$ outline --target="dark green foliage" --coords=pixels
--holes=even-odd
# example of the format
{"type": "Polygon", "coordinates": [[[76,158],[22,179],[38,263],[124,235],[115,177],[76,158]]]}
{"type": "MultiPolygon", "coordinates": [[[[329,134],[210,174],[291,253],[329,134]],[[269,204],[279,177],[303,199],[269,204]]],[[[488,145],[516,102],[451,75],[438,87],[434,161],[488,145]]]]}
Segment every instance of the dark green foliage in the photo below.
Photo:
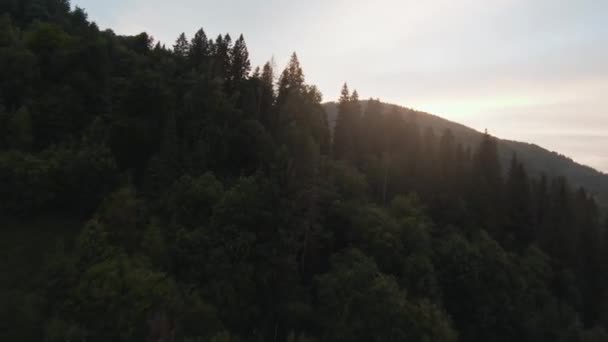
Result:
{"type": "Polygon", "coordinates": [[[211,54],[211,47],[208,40],[207,36],[202,28],[194,34],[195,35],[190,44],[190,48],[188,51],[188,55],[190,62],[193,67],[198,67],[202,66],[205,61],[211,54]]]}
{"type": "Polygon", "coordinates": [[[303,71],[301,67],[296,53],[294,52],[292,55],[288,65],[280,76],[278,84],[278,93],[277,104],[280,106],[287,100],[288,96],[294,93],[299,93],[303,91],[304,81],[304,76],[303,71]]]}
{"type": "Polygon", "coordinates": [[[259,100],[260,122],[271,132],[273,132],[277,125],[276,113],[273,111],[273,107],[276,96],[274,85],[275,81],[274,69],[271,63],[267,62],[264,66],[259,79],[260,84],[259,87],[259,100]]]}
{"type": "Polygon", "coordinates": [[[359,122],[361,118],[361,109],[356,89],[351,96],[349,92],[348,86],[344,83],[339,104],[339,109],[334,130],[333,143],[333,155],[335,159],[342,160],[354,161],[358,153],[358,144],[357,140],[359,127],[359,122]]]}
{"type": "Polygon", "coordinates": [[[514,155],[508,173],[506,183],[506,202],[508,207],[507,212],[507,224],[505,234],[510,235],[506,238],[515,243],[520,244],[520,247],[525,247],[534,240],[534,232],[533,227],[534,223],[533,216],[533,209],[530,186],[528,176],[523,164],[519,162],[514,155]]]}
{"type": "Polygon", "coordinates": [[[247,78],[251,70],[251,67],[249,59],[249,55],[245,41],[243,35],[240,35],[236,41],[230,53],[230,61],[231,67],[230,80],[233,84],[241,81],[247,78]]]}
{"type": "Polygon", "coordinates": [[[117,183],[117,167],[109,150],[101,146],[77,146],[73,147],[54,147],[38,155],[26,154],[15,152],[4,152],[0,154],[0,178],[3,185],[0,191],[0,211],[7,213],[32,216],[44,212],[55,211],[75,214],[79,216],[88,214],[98,205],[100,201],[117,183]]]}
{"type": "Polygon", "coordinates": [[[329,272],[318,277],[318,294],[321,305],[321,321],[326,331],[324,340],[333,341],[403,341],[407,340],[428,341],[456,341],[456,333],[452,330],[442,312],[426,302],[416,303],[411,302],[392,277],[381,273],[373,261],[355,248],[338,253],[330,258],[331,268],[329,272]]]}
{"type": "Polygon", "coordinates": [[[7,140],[14,149],[24,151],[28,151],[33,145],[33,141],[32,122],[31,117],[27,108],[23,107],[19,110],[10,116],[7,123],[7,140]]]}
{"type": "Polygon", "coordinates": [[[498,154],[496,139],[486,132],[473,158],[472,165],[471,181],[474,185],[471,190],[471,201],[474,210],[478,212],[479,224],[495,236],[502,239],[499,235],[502,234],[499,227],[501,221],[503,221],[501,208],[495,204],[500,203],[503,199],[503,193],[502,172],[498,154]]]}
{"type": "Polygon", "coordinates": [[[538,165],[524,148],[506,164],[504,144],[487,134],[480,138],[462,127],[373,100],[362,101],[345,86],[335,115],[327,117],[319,90],[307,82],[295,52],[276,83],[272,61],[252,72],[248,49],[242,34],[234,43],[228,34],[210,40],[201,28],[190,42],[182,33],[171,50],[157,43],[146,33],[126,38],[89,24],[86,13],[62,0],[0,0],[0,241],[0,340],[41,341],[389,341],[602,341],[606,339],[608,233],[593,192],[574,188],[567,177],[538,176],[538,165]]]}
{"type": "Polygon", "coordinates": [[[176,56],[184,58],[189,55],[190,51],[190,45],[186,37],[185,33],[182,33],[178,38],[175,43],[173,47],[173,50],[176,56]]]}
{"type": "MultiPolygon", "coordinates": [[[[567,157],[532,144],[507,140],[498,140],[498,149],[500,161],[504,172],[508,167],[514,152],[520,161],[525,165],[530,177],[539,177],[544,174],[551,178],[559,176],[564,176],[577,186],[582,186],[592,193],[601,207],[605,209],[608,202],[608,176],[601,172],[575,162],[567,157]]],[[[465,155],[470,155],[476,148],[484,134],[460,124],[446,120],[434,115],[406,108],[384,103],[374,103],[373,107],[380,108],[372,111],[380,116],[395,110],[407,121],[415,122],[420,128],[432,127],[437,134],[442,133],[447,129],[451,130],[465,155]]],[[[329,102],[324,104],[330,127],[334,127],[337,117],[337,102],[329,102]]],[[[361,101],[364,108],[368,108],[368,104],[377,100],[371,101],[361,101]]],[[[364,131],[369,125],[363,125],[364,131]]]]}
{"type": "Polygon", "coordinates": [[[180,226],[194,228],[209,223],[215,204],[220,201],[223,195],[223,185],[211,174],[209,173],[197,178],[193,178],[190,176],[183,176],[173,184],[171,189],[168,193],[165,205],[167,210],[172,214],[171,220],[180,226]]]}

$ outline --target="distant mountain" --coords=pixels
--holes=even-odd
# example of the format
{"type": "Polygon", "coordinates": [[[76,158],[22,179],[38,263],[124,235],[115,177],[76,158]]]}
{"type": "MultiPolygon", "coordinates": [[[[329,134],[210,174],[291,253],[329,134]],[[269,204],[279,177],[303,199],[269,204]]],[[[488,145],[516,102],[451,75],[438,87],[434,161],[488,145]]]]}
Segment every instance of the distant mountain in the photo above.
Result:
{"type": "MultiPolygon", "coordinates": [[[[603,207],[608,208],[608,175],[592,168],[578,163],[571,159],[556,152],[550,151],[534,144],[503,139],[499,139],[499,151],[503,166],[507,166],[514,152],[525,165],[530,173],[537,175],[544,173],[551,177],[564,176],[574,185],[583,187],[596,196],[598,201],[603,207]]],[[[439,135],[446,129],[450,129],[456,137],[464,146],[468,146],[474,149],[482,138],[482,133],[466,126],[447,120],[435,115],[392,104],[384,103],[384,112],[389,112],[395,110],[403,114],[406,119],[416,120],[422,132],[430,127],[439,135]]],[[[337,114],[337,103],[329,102],[324,104],[330,125],[333,129],[337,114]]],[[[368,102],[362,101],[364,107],[368,102]]]]}

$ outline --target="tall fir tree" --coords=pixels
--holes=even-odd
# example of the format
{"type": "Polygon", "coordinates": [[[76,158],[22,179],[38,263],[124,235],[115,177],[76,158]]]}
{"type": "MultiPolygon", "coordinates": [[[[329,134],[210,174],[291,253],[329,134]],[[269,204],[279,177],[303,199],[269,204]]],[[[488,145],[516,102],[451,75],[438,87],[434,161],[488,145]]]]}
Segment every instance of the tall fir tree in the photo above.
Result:
{"type": "Polygon", "coordinates": [[[210,55],[210,48],[208,39],[206,34],[202,28],[197,31],[192,40],[190,44],[190,48],[188,54],[190,62],[193,67],[197,67],[201,66],[210,55]]]}
{"type": "Polygon", "coordinates": [[[360,142],[360,146],[362,154],[361,157],[374,156],[372,155],[378,156],[380,153],[380,143],[379,138],[382,136],[380,124],[382,115],[383,115],[382,104],[379,100],[370,98],[367,102],[362,116],[358,139],[360,142]]]}
{"type": "Polygon", "coordinates": [[[578,242],[578,233],[573,230],[575,220],[573,212],[572,195],[569,183],[565,177],[558,177],[552,181],[549,194],[550,198],[549,206],[549,215],[546,227],[549,230],[542,232],[545,250],[559,261],[563,265],[570,267],[575,264],[575,253],[578,242]]]}
{"type": "Polygon", "coordinates": [[[232,47],[232,39],[230,35],[226,34],[225,36],[218,35],[214,44],[214,68],[215,76],[227,81],[230,75],[231,71],[231,60],[230,56],[232,47]]]}
{"type": "Polygon", "coordinates": [[[264,64],[260,78],[260,105],[261,121],[263,125],[272,132],[276,127],[276,113],[273,107],[276,97],[274,85],[275,76],[274,73],[274,68],[271,62],[268,62],[264,64]]]}
{"type": "Polygon", "coordinates": [[[230,77],[230,81],[233,83],[237,83],[247,78],[251,70],[251,66],[249,58],[249,54],[243,35],[240,35],[236,41],[230,53],[231,72],[230,77]]]}
{"type": "Polygon", "coordinates": [[[185,34],[186,33],[181,33],[179,37],[177,39],[173,47],[174,53],[178,56],[184,58],[188,56],[190,49],[190,44],[185,34]]]}
{"type": "Polygon", "coordinates": [[[549,201],[549,191],[548,178],[545,173],[541,173],[535,183],[533,194],[533,208],[535,216],[534,222],[536,227],[535,238],[536,240],[540,236],[542,227],[546,225],[548,221],[549,201]]]}
{"type": "Polygon", "coordinates": [[[505,232],[509,238],[508,243],[514,247],[522,249],[528,246],[533,240],[533,232],[534,216],[532,210],[532,206],[529,181],[527,173],[522,163],[517,159],[516,155],[513,155],[507,177],[505,189],[506,193],[506,197],[507,223],[505,228],[505,232]]]}
{"type": "Polygon", "coordinates": [[[478,147],[473,159],[472,180],[473,184],[472,193],[472,203],[474,207],[478,212],[480,228],[488,230],[495,238],[504,237],[500,228],[503,221],[502,213],[505,211],[502,208],[503,190],[502,171],[499,159],[498,152],[497,140],[486,131],[478,147]]]}
{"type": "Polygon", "coordinates": [[[593,197],[588,194],[584,188],[579,188],[574,197],[574,207],[575,221],[574,232],[578,233],[577,245],[575,255],[577,259],[577,263],[575,267],[578,270],[577,277],[581,291],[582,316],[583,324],[588,328],[592,328],[595,323],[600,319],[601,312],[605,303],[598,299],[605,295],[604,288],[605,284],[601,275],[603,271],[602,266],[602,236],[600,220],[600,211],[593,197]]]}
{"type": "Polygon", "coordinates": [[[361,107],[359,102],[358,95],[355,90],[351,96],[346,82],[342,88],[338,106],[338,112],[335,125],[333,137],[333,150],[334,158],[347,161],[354,162],[357,155],[357,133],[359,121],[361,114],[361,107]]]}
{"type": "Polygon", "coordinates": [[[456,152],[456,144],[454,135],[450,129],[446,129],[440,138],[438,155],[439,169],[439,179],[447,189],[456,190],[452,188],[457,178],[457,169],[456,165],[458,161],[456,159],[457,157],[456,152]]]}
{"type": "Polygon", "coordinates": [[[284,103],[290,93],[299,93],[303,92],[304,88],[304,80],[305,82],[303,71],[298,58],[297,54],[294,52],[291,57],[289,62],[287,66],[282,73],[279,79],[278,83],[278,87],[277,102],[279,106],[284,103]]]}

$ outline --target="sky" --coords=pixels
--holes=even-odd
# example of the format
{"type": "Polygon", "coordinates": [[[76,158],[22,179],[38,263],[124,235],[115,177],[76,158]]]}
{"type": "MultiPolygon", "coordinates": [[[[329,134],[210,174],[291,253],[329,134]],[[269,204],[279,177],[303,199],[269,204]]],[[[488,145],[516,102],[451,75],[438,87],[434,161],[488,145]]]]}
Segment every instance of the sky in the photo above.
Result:
{"type": "Polygon", "coordinates": [[[169,47],[182,31],[191,37],[201,26],[210,37],[229,32],[234,37],[244,33],[253,65],[262,65],[273,57],[278,68],[283,68],[292,52],[297,52],[309,83],[317,85],[327,101],[337,100],[343,82],[357,89],[362,99],[370,97],[435,114],[502,138],[530,142],[558,152],[608,173],[608,0],[373,0],[313,0],[301,1],[279,0],[72,0],[72,4],[84,8],[101,29],[110,28],[119,34],[135,34],[145,31],[169,47]]]}

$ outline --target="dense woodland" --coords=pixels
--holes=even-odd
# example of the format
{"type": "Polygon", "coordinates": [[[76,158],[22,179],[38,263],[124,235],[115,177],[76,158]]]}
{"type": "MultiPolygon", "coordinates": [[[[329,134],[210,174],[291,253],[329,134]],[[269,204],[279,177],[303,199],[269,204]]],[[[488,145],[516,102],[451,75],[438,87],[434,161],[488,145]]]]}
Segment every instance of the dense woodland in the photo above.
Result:
{"type": "MultiPolygon", "coordinates": [[[[284,71],[275,70],[271,63],[252,69],[244,37],[208,37],[202,29],[190,36],[182,34],[170,48],[156,43],[146,32],[130,38],[99,29],[80,8],[71,9],[67,0],[0,0],[0,233],[7,247],[16,227],[47,227],[35,250],[43,254],[40,267],[22,276],[11,276],[31,266],[26,253],[3,254],[0,287],[0,341],[309,341],[608,341],[608,236],[602,213],[586,190],[570,186],[568,179],[531,175],[515,154],[507,166],[499,162],[496,139],[487,133],[479,145],[468,149],[448,130],[439,132],[384,108],[378,100],[362,101],[344,85],[334,130],[330,129],[319,90],[307,82],[295,53],[284,71]],[[72,234],[59,233],[62,222],[78,222],[72,234]]],[[[27,244],[34,244],[38,234],[29,234],[27,244]]]]}
{"type": "MultiPolygon", "coordinates": [[[[583,187],[589,190],[589,194],[593,196],[602,210],[608,209],[608,175],[587,166],[579,164],[573,160],[556,152],[552,152],[534,144],[502,139],[496,139],[497,143],[499,159],[504,172],[507,172],[514,154],[521,163],[525,164],[526,170],[530,177],[539,177],[544,175],[549,178],[566,177],[573,188],[583,187]]],[[[436,132],[444,132],[448,130],[452,132],[454,139],[466,149],[475,150],[483,138],[484,133],[475,130],[458,123],[450,121],[435,115],[392,104],[382,103],[377,112],[396,112],[404,116],[406,121],[415,121],[418,126],[426,130],[431,128],[436,132]]],[[[334,127],[338,112],[338,103],[331,101],[323,104],[328,117],[330,129],[334,127]]],[[[363,108],[367,105],[368,100],[359,100],[363,108]]],[[[524,120],[518,124],[525,125],[524,120]]]]}

